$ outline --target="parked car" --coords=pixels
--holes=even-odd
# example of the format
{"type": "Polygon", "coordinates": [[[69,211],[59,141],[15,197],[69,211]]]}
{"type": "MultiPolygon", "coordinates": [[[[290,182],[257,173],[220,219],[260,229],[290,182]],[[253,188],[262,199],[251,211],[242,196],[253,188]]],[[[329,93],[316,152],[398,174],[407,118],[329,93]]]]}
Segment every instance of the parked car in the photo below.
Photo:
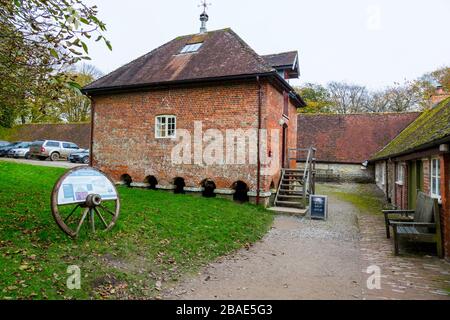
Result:
{"type": "Polygon", "coordinates": [[[31,143],[32,142],[21,142],[12,149],[9,150],[7,154],[8,157],[20,158],[24,158],[28,159],[29,157],[29,151],[31,143]]]}
{"type": "Polygon", "coordinates": [[[45,160],[48,158],[53,161],[56,161],[63,158],[67,159],[71,153],[82,150],[75,143],[63,141],[49,140],[34,141],[30,147],[30,157],[35,157],[41,160],[45,160]]]}
{"type": "Polygon", "coordinates": [[[10,144],[10,142],[6,141],[4,141],[0,140],[0,147],[2,147],[6,146],[10,144]]]}
{"type": "Polygon", "coordinates": [[[17,145],[21,143],[22,142],[14,142],[2,147],[0,147],[0,157],[4,157],[8,155],[9,150],[14,149],[17,145]]]}
{"type": "Polygon", "coordinates": [[[82,150],[84,151],[75,152],[69,155],[68,160],[73,163],[78,163],[89,164],[89,158],[90,154],[89,150],[82,150]]]}

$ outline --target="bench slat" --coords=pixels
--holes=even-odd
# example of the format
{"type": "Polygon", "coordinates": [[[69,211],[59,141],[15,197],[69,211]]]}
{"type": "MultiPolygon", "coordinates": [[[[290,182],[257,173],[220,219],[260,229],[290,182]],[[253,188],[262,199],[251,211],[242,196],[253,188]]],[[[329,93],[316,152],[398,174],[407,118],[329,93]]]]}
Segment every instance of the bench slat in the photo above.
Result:
{"type": "Polygon", "coordinates": [[[399,234],[421,234],[415,227],[405,226],[398,226],[397,229],[399,234]]]}

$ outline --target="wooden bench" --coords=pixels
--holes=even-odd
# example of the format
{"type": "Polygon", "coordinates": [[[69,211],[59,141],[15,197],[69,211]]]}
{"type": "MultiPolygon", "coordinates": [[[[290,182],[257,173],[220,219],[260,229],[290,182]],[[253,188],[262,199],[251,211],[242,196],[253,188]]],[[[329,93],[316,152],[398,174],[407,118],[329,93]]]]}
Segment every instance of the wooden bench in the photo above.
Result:
{"type": "Polygon", "coordinates": [[[419,192],[417,197],[416,206],[416,210],[384,210],[383,212],[385,220],[387,238],[390,238],[390,227],[393,227],[395,255],[399,255],[399,239],[404,238],[411,241],[422,242],[436,243],[438,256],[442,259],[443,255],[441,237],[439,210],[437,200],[427,196],[424,192],[419,192]]]}

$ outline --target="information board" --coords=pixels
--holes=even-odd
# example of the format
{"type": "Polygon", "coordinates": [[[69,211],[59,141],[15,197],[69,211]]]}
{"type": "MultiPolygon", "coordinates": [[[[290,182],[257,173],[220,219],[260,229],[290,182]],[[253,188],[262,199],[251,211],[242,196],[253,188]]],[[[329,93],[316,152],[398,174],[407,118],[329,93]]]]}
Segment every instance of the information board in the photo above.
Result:
{"type": "Polygon", "coordinates": [[[86,198],[89,194],[97,194],[101,196],[102,200],[117,200],[117,195],[116,190],[110,180],[100,172],[91,168],[83,168],[70,173],[61,183],[58,193],[58,205],[62,205],[85,202],[86,198]]]}
{"type": "Polygon", "coordinates": [[[319,219],[326,220],[328,216],[328,198],[327,196],[317,195],[310,195],[310,217],[313,219],[319,219]]]}

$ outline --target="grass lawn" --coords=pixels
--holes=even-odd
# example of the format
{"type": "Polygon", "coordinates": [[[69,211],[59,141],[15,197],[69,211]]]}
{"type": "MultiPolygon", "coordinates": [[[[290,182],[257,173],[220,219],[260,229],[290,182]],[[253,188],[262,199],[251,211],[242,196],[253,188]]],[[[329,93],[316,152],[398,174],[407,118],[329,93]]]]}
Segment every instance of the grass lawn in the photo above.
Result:
{"type": "Polygon", "coordinates": [[[70,239],[59,229],[52,217],[50,207],[50,194],[55,181],[64,173],[65,169],[0,162],[0,299],[72,299],[153,298],[158,296],[160,288],[179,280],[182,276],[198,270],[202,265],[259,239],[267,232],[274,217],[264,209],[249,204],[241,205],[222,199],[208,199],[185,195],[176,195],[162,191],[152,191],[120,187],[121,211],[117,225],[108,233],[82,233],[77,240],[70,239]],[[82,279],[80,290],[69,290],[66,285],[68,275],[67,268],[71,265],[80,266],[82,279]]]}
{"type": "Polygon", "coordinates": [[[317,188],[316,193],[336,196],[338,199],[352,203],[355,207],[359,209],[361,213],[380,215],[382,214],[382,210],[387,208],[387,204],[379,190],[372,184],[344,184],[338,185],[330,183],[328,184],[317,184],[317,188]]]}

